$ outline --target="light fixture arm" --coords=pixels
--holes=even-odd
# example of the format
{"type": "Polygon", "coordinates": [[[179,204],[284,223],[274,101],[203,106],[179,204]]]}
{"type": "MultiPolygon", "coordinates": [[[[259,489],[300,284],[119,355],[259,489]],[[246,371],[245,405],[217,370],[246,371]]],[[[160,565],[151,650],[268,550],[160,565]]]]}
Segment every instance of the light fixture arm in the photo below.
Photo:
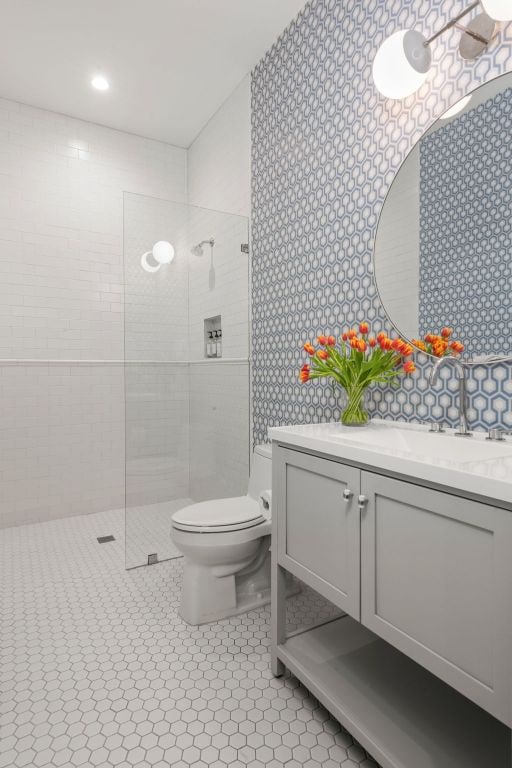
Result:
{"type": "Polygon", "coordinates": [[[473,10],[479,6],[480,2],[478,0],[471,4],[464,10],[451,20],[445,25],[437,32],[424,42],[424,46],[427,47],[435,40],[439,37],[446,31],[457,25],[459,21],[463,18],[473,10]]]}
{"type": "Polygon", "coordinates": [[[457,29],[470,37],[474,40],[486,46],[489,44],[489,40],[487,38],[471,29],[460,24],[455,24],[457,29]]]}
{"type": "Polygon", "coordinates": [[[462,32],[458,46],[459,53],[462,59],[473,60],[483,54],[491,43],[496,39],[498,21],[512,21],[512,0],[473,0],[469,5],[429,38],[416,29],[399,29],[384,40],[378,49],[373,62],[372,72],[374,83],[378,91],[387,98],[396,99],[406,98],[420,89],[426,79],[432,63],[431,44],[448,30],[455,28],[462,32]],[[476,9],[479,9],[475,15],[463,25],[459,22],[476,9]]]}

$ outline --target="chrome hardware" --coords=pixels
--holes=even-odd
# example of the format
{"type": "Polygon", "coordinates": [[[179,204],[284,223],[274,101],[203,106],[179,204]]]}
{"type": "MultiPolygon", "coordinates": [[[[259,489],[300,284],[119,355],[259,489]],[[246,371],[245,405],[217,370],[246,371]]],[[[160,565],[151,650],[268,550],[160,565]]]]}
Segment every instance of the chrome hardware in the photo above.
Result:
{"type": "Polygon", "coordinates": [[[361,494],[358,497],[358,506],[360,510],[366,509],[365,508],[368,503],[368,499],[365,495],[361,494]]]}
{"type": "Polygon", "coordinates": [[[445,431],[443,422],[430,422],[430,427],[428,431],[431,433],[444,433],[445,431]]]}
{"type": "Polygon", "coordinates": [[[512,435],[512,430],[508,430],[499,428],[493,428],[488,430],[488,436],[485,438],[490,441],[504,441],[506,435],[512,435]]]}
{"type": "Polygon", "coordinates": [[[343,491],[343,499],[347,502],[352,498],[354,494],[353,493],[350,489],[349,490],[348,488],[343,491]]]}
{"type": "Polygon", "coordinates": [[[426,39],[423,45],[426,49],[434,41],[448,30],[455,28],[462,32],[459,42],[459,52],[462,58],[471,60],[475,59],[485,52],[487,48],[496,36],[497,24],[487,13],[481,12],[472,18],[467,25],[461,24],[462,19],[479,6],[478,0],[468,6],[457,15],[449,20],[443,27],[426,39]]]}
{"type": "Polygon", "coordinates": [[[443,365],[452,365],[456,371],[456,375],[459,385],[459,429],[454,435],[464,437],[473,437],[468,425],[467,410],[466,373],[463,363],[454,357],[442,357],[437,360],[430,371],[429,382],[430,387],[436,383],[439,377],[439,368],[443,365]]]}

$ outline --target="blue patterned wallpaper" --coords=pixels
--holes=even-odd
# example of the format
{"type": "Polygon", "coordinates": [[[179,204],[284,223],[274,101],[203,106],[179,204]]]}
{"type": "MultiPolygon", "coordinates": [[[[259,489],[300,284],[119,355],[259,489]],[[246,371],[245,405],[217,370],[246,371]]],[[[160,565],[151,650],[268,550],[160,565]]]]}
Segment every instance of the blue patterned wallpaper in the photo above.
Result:
{"type": "MultiPolygon", "coordinates": [[[[300,385],[297,372],[304,359],[301,344],[322,332],[335,333],[366,317],[375,329],[391,329],[377,298],[372,271],[372,250],[379,214],[388,189],[402,161],[427,127],[454,102],[486,80],[512,69],[512,24],[504,29],[490,51],[476,62],[464,62],[457,53],[458,31],[451,30],[433,45],[434,67],[421,91],[403,102],[387,101],[376,92],[371,77],[371,62],[381,41],[398,28],[418,26],[428,37],[467,4],[450,0],[438,4],[414,0],[343,2],[339,0],[311,0],[256,67],[252,77],[252,327],[254,440],[266,440],[269,425],[331,420],[339,417],[340,396],[324,383],[300,385]]],[[[402,381],[399,389],[376,389],[371,393],[370,410],[374,415],[412,421],[433,416],[454,424],[457,413],[457,381],[444,378],[441,390],[430,390],[427,383],[428,360],[419,358],[419,373],[402,381]]],[[[511,422],[512,388],[510,365],[473,368],[469,384],[471,396],[470,419],[480,428],[511,422]]]]}
{"type": "Polygon", "coordinates": [[[507,89],[433,132],[420,142],[420,245],[419,314],[421,335],[438,330],[444,325],[453,326],[456,337],[464,343],[468,358],[494,351],[512,351],[512,319],[511,308],[512,286],[512,205],[512,87],[507,89]]]}

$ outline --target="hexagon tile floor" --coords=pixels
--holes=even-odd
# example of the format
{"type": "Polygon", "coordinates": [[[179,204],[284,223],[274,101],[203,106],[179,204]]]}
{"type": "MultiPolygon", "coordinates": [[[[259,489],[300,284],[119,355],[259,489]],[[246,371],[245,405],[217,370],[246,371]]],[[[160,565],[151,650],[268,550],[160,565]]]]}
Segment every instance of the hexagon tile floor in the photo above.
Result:
{"type": "MultiPolygon", "coordinates": [[[[199,628],[187,626],[176,614],[180,591],[181,559],[129,571],[124,570],[124,542],[122,516],[115,512],[0,530],[1,648],[3,659],[1,671],[0,767],[73,768],[207,768],[301,768],[375,768],[375,764],[293,676],[273,679],[269,666],[269,610],[263,609],[199,628]],[[115,542],[99,545],[95,537],[112,532],[116,537],[115,542]]],[[[332,609],[306,590],[290,601],[290,627],[327,616],[332,609]]]]}

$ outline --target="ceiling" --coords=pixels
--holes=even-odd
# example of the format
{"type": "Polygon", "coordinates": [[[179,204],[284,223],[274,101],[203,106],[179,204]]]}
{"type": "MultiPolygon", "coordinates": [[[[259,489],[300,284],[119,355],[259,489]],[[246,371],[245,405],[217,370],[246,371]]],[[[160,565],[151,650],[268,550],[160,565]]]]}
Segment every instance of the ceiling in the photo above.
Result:
{"type": "Polygon", "coordinates": [[[0,0],[0,96],[188,148],[204,125],[305,4],[305,0],[0,0]],[[91,78],[100,72],[111,82],[107,92],[94,91],[90,85],[91,78]]]}

